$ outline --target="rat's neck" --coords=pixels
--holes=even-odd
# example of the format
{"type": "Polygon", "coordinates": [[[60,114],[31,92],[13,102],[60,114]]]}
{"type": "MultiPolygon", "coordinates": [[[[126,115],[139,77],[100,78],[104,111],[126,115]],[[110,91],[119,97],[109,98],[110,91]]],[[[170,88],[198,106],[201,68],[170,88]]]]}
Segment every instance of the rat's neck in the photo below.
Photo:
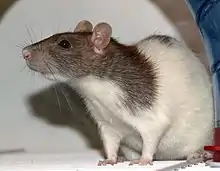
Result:
{"type": "Polygon", "coordinates": [[[124,103],[127,107],[133,110],[134,104],[140,108],[149,109],[153,104],[156,98],[157,94],[157,86],[158,88],[157,79],[157,73],[155,65],[150,59],[149,57],[145,56],[139,52],[137,46],[128,46],[114,42],[109,45],[105,58],[105,61],[101,62],[97,70],[98,75],[97,76],[102,79],[107,79],[119,86],[126,94],[127,98],[124,103]]]}

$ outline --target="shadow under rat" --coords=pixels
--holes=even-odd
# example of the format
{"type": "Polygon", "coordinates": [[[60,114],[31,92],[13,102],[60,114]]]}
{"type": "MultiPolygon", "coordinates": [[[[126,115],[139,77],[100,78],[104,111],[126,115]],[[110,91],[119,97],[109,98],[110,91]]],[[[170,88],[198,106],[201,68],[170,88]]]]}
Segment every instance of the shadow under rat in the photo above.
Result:
{"type": "MultiPolygon", "coordinates": [[[[75,131],[79,132],[86,140],[87,146],[92,149],[95,149],[99,151],[101,156],[105,157],[104,148],[98,130],[97,125],[92,118],[91,115],[87,109],[83,100],[77,93],[77,92],[68,85],[64,83],[58,83],[51,86],[31,95],[27,99],[27,103],[34,117],[41,119],[47,123],[52,125],[68,127],[75,131]]],[[[124,155],[120,147],[117,155],[123,160],[127,160],[124,155]]],[[[127,146],[123,142],[121,145],[127,146]]],[[[137,152],[136,149],[132,149],[137,152]]]]}
{"type": "Polygon", "coordinates": [[[27,101],[33,115],[36,117],[46,121],[47,123],[59,126],[64,126],[69,127],[78,132],[85,137],[87,141],[87,145],[91,148],[98,149],[98,150],[102,149],[102,145],[100,137],[97,128],[96,124],[90,116],[86,108],[82,98],[72,89],[66,84],[62,83],[59,83],[52,86],[32,95],[28,97],[27,101]]]}

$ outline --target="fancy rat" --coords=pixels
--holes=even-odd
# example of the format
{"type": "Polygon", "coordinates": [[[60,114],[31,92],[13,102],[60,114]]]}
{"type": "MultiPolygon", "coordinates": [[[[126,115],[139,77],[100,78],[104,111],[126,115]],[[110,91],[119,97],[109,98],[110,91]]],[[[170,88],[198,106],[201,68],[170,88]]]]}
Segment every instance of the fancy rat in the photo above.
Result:
{"type": "Polygon", "coordinates": [[[127,45],[121,43],[112,37],[112,28],[109,23],[102,22],[97,24],[94,28],[91,22],[84,20],[78,23],[78,24],[73,32],[58,33],[33,44],[26,46],[22,52],[25,60],[29,68],[41,74],[48,79],[59,81],[65,81],[82,96],[88,109],[98,126],[106,155],[106,159],[99,162],[99,165],[114,164],[118,162],[118,152],[121,144],[121,151],[130,162],[130,164],[138,164],[143,165],[152,164],[153,159],[160,160],[188,159],[200,156],[203,152],[203,145],[212,144],[213,122],[214,113],[212,95],[212,86],[206,68],[195,55],[184,43],[166,35],[152,35],[133,44],[127,45]]]}

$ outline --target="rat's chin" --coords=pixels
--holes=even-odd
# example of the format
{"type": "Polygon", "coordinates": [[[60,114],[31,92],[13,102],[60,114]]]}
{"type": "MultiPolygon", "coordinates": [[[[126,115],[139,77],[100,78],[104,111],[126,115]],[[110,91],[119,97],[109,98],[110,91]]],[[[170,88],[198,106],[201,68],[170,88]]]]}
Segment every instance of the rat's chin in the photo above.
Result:
{"type": "Polygon", "coordinates": [[[47,73],[49,74],[41,73],[43,76],[45,78],[52,81],[61,82],[65,82],[69,80],[68,78],[58,74],[53,74],[47,73]]]}

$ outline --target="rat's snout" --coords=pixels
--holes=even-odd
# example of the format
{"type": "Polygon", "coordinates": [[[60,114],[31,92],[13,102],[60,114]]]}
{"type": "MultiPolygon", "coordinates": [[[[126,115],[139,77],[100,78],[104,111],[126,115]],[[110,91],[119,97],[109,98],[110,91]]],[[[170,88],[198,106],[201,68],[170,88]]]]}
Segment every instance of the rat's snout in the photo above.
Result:
{"type": "Polygon", "coordinates": [[[31,57],[31,52],[25,49],[22,51],[23,58],[26,60],[30,59],[31,57]]]}
{"type": "Polygon", "coordinates": [[[24,48],[22,51],[22,55],[25,60],[25,61],[29,68],[35,71],[39,71],[40,68],[42,71],[42,65],[40,60],[39,55],[36,51],[32,51],[34,50],[28,48],[24,48]]]}
{"type": "Polygon", "coordinates": [[[25,47],[21,52],[24,59],[28,67],[32,70],[36,72],[40,72],[40,73],[44,74],[52,72],[52,65],[51,67],[48,63],[47,57],[45,51],[43,54],[40,48],[40,50],[35,47],[25,47]]]}
{"type": "Polygon", "coordinates": [[[31,57],[31,52],[25,49],[25,50],[22,51],[23,58],[26,60],[30,59],[31,57]]]}

